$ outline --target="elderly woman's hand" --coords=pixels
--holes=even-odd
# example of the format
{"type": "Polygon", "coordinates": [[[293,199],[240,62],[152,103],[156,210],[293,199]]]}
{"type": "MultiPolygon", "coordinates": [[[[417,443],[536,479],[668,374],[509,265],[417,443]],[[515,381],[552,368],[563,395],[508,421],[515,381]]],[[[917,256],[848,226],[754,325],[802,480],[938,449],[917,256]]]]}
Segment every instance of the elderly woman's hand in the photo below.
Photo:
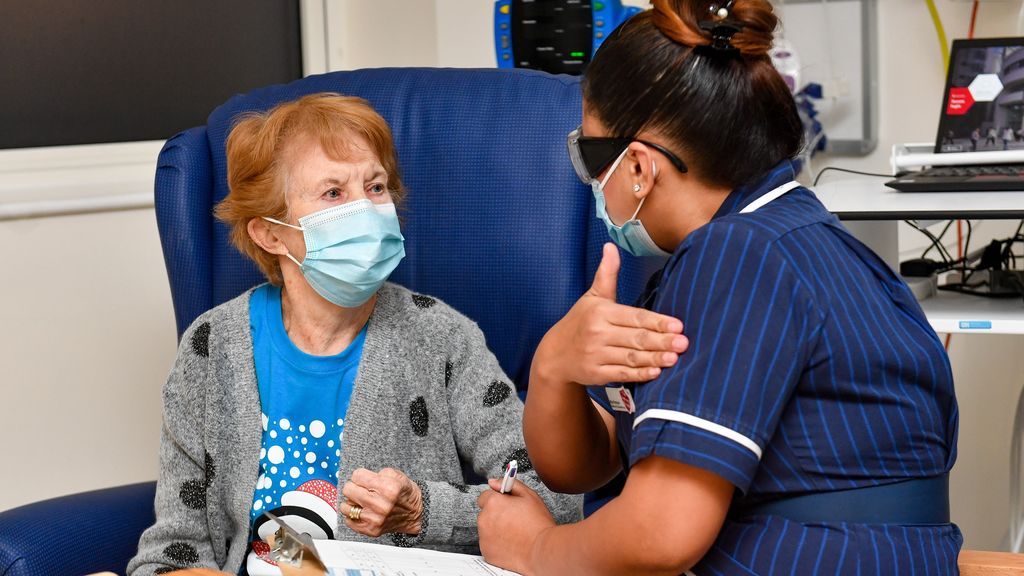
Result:
{"type": "Polygon", "coordinates": [[[388,533],[418,534],[421,530],[422,504],[422,496],[419,486],[400,471],[386,467],[378,473],[360,467],[354,471],[350,480],[344,485],[342,492],[348,502],[342,505],[340,511],[345,517],[345,523],[351,529],[359,533],[375,538],[388,533]]]}
{"type": "Polygon", "coordinates": [[[488,482],[492,489],[483,492],[477,500],[481,510],[477,520],[481,553],[488,563],[526,575],[531,574],[530,559],[536,538],[545,530],[555,526],[555,522],[540,496],[524,483],[515,480],[511,492],[504,494],[498,492],[502,480],[492,479],[488,482]]]}
{"type": "Polygon", "coordinates": [[[533,365],[546,379],[590,385],[602,385],[611,382],[642,382],[658,377],[662,368],[673,366],[689,342],[682,334],[683,326],[681,320],[642,309],[616,303],[617,278],[620,265],[618,250],[611,244],[605,244],[601,262],[590,290],[582,296],[564,317],[550,329],[539,344],[533,365]]]}

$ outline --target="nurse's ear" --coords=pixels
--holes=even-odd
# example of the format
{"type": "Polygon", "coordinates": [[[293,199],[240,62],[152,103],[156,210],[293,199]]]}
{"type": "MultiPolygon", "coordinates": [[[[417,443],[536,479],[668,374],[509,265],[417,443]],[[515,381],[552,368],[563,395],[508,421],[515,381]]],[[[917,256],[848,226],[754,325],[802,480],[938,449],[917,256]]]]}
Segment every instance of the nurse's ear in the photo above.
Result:
{"type": "Polygon", "coordinates": [[[632,193],[637,200],[642,200],[650,193],[654,186],[657,176],[657,167],[653,148],[639,142],[632,142],[629,146],[629,151],[627,155],[629,176],[628,182],[632,193]]]}

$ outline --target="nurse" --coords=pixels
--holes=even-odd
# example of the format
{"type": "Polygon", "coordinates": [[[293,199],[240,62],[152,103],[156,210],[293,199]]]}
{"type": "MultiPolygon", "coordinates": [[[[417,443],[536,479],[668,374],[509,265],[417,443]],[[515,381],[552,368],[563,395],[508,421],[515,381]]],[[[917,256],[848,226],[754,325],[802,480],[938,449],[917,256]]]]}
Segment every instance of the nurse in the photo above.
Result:
{"type": "Polygon", "coordinates": [[[653,9],[633,17],[608,38],[587,69],[583,85],[583,126],[569,135],[569,152],[579,176],[593,186],[598,211],[616,244],[633,254],[667,256],[665,268],[653,278],[640,304],[666,317],[660,330],[637,331],[628,340],[603,327],[601,313],[614,295],[619,260],[615,248],[607,245],[592,289],[545,335],[534,357],[524,423],[527,447],[534,466],[549,487],[564,492],[594,491],[624,469],[628,475],[623,492],[583,522],[556,527],[538,497],[519,483],[510,495],[486,491],[481,497],[480,546],[488,561],[528,574],[954,574],[962,536],[949,520],[947,474],[955,461],[957,409],[948,357],[909,290],[884,262],[845,230],[809,190],[797,185],[791,160],[800,151],[802,129],[791,95],[767,56],[778,21],[767,0],[654,0],[653,9]],[[684,337],[673,333],[672,321],[685,323],[684,337]]]}

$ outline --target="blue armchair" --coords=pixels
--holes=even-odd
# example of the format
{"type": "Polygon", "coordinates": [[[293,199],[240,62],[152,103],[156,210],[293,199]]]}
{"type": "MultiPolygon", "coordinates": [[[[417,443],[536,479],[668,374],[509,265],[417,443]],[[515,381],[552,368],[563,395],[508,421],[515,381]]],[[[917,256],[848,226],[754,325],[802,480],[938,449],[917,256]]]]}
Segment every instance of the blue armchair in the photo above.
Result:
{"type": "MultiPolygon", "coordinates": [[[[157,219],[171,288],[179,336],[198,315],[263,280],[257,269],[228,244],[226,228],[212,219],[211,208],[227,194],[225,140],[235,117],[242,112],[265,109],[307,93],[329,91],[364,97],[392,126],[403,178],[409,192],[402,218],[407,255],[391,279],[417,291],[439,297],[478,323],[502,366],[524,393],[533,352],[543,334],[589,286],[608,235],[595,215],[592,194],[576,179],[565,151],[565,135],[580,122],[581,101],[577,78],[519,70],[372,69],[316,76],[236,96],[210,114],[207,125],[180,133],[167,142],[159,157],[155,189],[157,219]]],[[[55,499],[0,513],[0,575],[63,575],[108,570],[123,572],[142,530],[153,521],[153,487],[151,483],[55,499]]],[[[619,287],[620,301],[632,302],[653,270],[653,263],[625,257],[619,287]]]]}

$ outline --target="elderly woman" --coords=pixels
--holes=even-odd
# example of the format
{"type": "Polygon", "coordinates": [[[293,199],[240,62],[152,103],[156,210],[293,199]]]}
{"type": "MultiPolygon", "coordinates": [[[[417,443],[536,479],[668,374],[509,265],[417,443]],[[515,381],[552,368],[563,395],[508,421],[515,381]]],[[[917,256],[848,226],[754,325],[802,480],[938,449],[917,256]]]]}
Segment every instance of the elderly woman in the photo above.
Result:
{"type": "Polygon", "coordinates": [[[509,459],[519,460],[520,479],[538,491],[557,519],[564,522],[580,517],[580,499],[549,493],[530,469],[521,430],[522,405],[475,324],[440,301],[385,282],[405,254],[395,204],[404,197],[390,131],[384,120],[361,99],[317,93],[241,119],[227,141],[229,196],[216,208],[217,217],[230,226],[232,242],[258,265],[269,281],[200,316],[183,336],[175,365],[164,388],[164,413],[155,524],[144,533],[128,573],[141,576],[197,566],[254,575],[277,572],[263,539],[277,527],[263,512],[268,511],[315,538],[333,538],[477,553],[477,496],[489,487],[479,479],[499,476],[509,459]]]}

